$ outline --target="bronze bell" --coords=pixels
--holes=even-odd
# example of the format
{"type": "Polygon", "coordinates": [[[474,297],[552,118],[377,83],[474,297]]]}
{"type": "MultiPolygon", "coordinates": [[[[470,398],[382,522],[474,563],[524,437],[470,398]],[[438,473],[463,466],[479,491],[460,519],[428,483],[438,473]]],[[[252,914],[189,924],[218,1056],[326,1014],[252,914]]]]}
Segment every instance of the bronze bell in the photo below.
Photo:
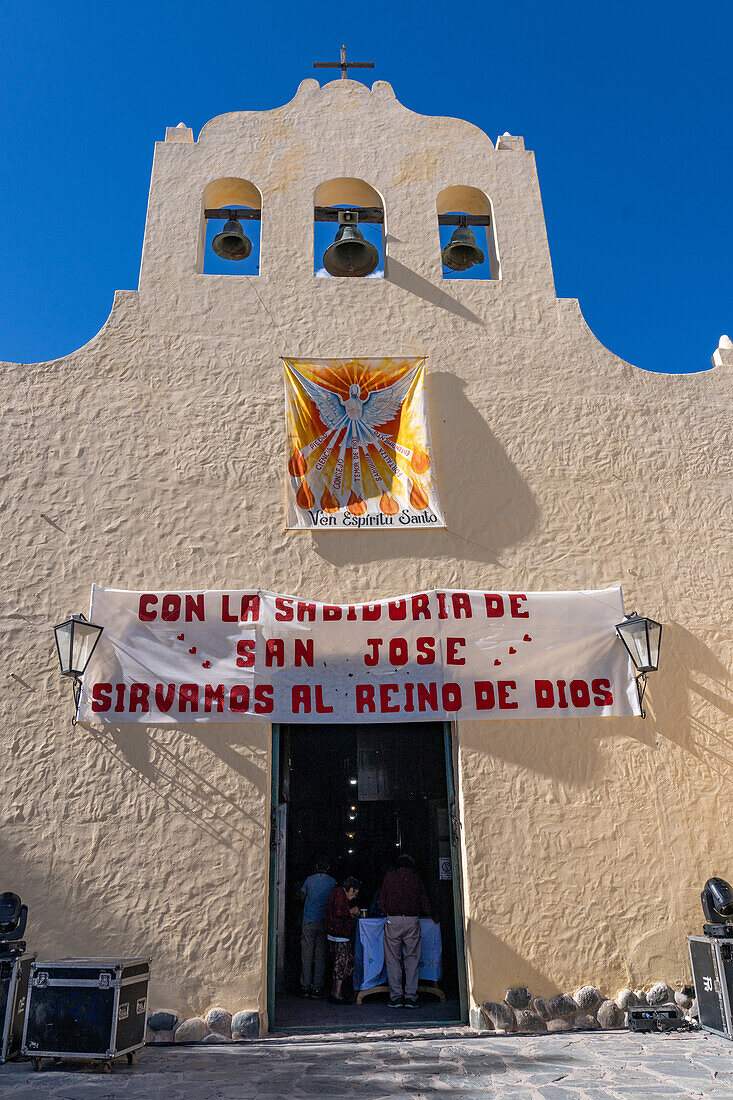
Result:
{"type": "Polygon", "coordinates": [[[224,259],[235,261],[246,259],[251,254],[252,246],[251,241],[246,237],[239,221],[235,218],[229,218],[222,231],[215,236],[212,242],[212,248],[215,254],[224,259]]]}
{"type": "Polygon", "coordinates": [[[323,255],[323,265],[330,275],[340,277],[364,277],[374,271],[379,261],[379,254],[375,246],[366,240],[354,221],[354,216],[352,223],[340,223],[334,243],[329,246],[323,255]]]}
{"type": "Polygon", "coordinates": [[[466,224],[459,224],[453,233],[450,241],[442,251],[442,261],[445,266],[455,271],[464,271],[477,264],[484,263],[484,254],[477,244],[472,229],[466,224]]]}

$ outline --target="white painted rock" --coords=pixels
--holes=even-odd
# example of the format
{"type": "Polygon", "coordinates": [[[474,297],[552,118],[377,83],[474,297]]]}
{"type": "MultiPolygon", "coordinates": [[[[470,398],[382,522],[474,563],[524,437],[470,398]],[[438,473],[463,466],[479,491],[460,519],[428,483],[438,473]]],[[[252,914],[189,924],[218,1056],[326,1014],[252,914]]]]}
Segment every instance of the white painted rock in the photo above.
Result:
{"type": "Polygon", "coordinates": [[[599,1024],[594,1015],[587,1012],[579,1012],[573,1019],[573,1026],[575,1030],[595,1030],[599,1028],[599,1024]]]}
{"type": "Polygon", "coordinates": [[[656,1006],[672,1002],[674,998],[673,990],[664,982],[659,982],[652,987],[647,994],[647,1003],[651,1006],[656,1006]]]}
{"type": "Polygon", "coordinates": [[[572,1016],[577,1012],[579,1007],[575,1000],[568,994],[562,994],[551,998],[546,1002],[551,1013],[552,1017],[568,1017],[572,1016]]]}
{"type": "Polygon", "coordinates": [[[607,1000],[602,1003],[597,1012],[597,1021],[601,1028],[606,1030],[615,1029],[622,1027],[624,1020],[624,1013],[615,1001],[611,1000],[607,1000]]]}
{"type": "Polygon", "coordinates": [[[210,1031],[203,1017],[194,1017],[189,1019],[182,1021],[175,1030],[174,1039],[176,1043],[191,1042],[201,1042],[210,1031]]]}
{"type": "Polygon", "coordinates": [[[487,1001],[482,1004],[482,1012],[485,1018],[492,1028],[496,1030],[502,1030],[508,1032],[513,1032],[516,1026],[515,1021],[515,1016],[510,1006],[505,1003],[487,1001]]]}
{"type": "Polygon", "coordinates": [[[533,999],[531,1003],[531,1008],[542,1020],[547,1021],[551,1019],[553,1015],[550,1009],[548,1002],[544,999],[539,997],[533,999]]]}
{"type": "Polygon", "coordinates": [[[570,1019],[561,1017],[561,1018],[552,1019],[547,1022],[546,1026],[548,1033],[571,1031],[573,1028],[573,1024],[570,1019]]]}
{"type": "Polygon", "coordinates": [[[219,1033],[211,1032],[203,1038],[203,1043],[208,1044],[215,1044],[232,1043],[232,1039],[228,1036],[219,1033]]]}
{"type": "Polygon", "coordinates": [[[227,1038],[231,1037],[232,1014],[220,1006],[215,1006],[208,1010],[204,1018],[210,1030],[218,1034],[227,1038]]]}
{"type": "Polygon", "coordinates": [[[677,1006],[685,1012],[688,1012],[692,1006],[693,1002],[693,998],[692,998],[683,992],[675,992],[674,997],[674,1001],[677,1006]]]}
{"type": "Polygon", "coordinates": [[[531,997],[529,989],[525,987],[508,989],[505,998],[506,1002],[514,1009],[526,1009],[529,1005],[531,997]]]}
{"type": "Polygon", "coordinates": [[[627,988],[619,991],[615,999],[616,1004],[620,1010],[625,1011],[630,1007],[634,1007],[637,1003],[637,998],[635,993],[631,990],[627,988]]]}
{"type": "Polygon", "coordinates": [[[648,1004],[646,992],[642,989],[638,989],[634,991],[638,1006],[639,1005],[644,1005],[648,1004]]]}
{"type": "Polygon", "coordinates": [[[574,994],[574,999],[582,1011],[592,1013],[601,1003],[603,999],[598,989],[592,986],[584,986],[574,994]]]}
{"type": "Polygon", "coordinates": [[[257,1011],[251,1010],[242,1010],[233,1015],[231,1029],[233,1039],[238,1040],[257,1039],[259,1036],[259,1015],[257,1011]]]}
{"type": "Polygon", "coordinates": [[[546,1031],[546,1023],[537,1015],[529,1009],[521,1009],[515,1011],[517,1032],[529,1034],[546,1031]]]}

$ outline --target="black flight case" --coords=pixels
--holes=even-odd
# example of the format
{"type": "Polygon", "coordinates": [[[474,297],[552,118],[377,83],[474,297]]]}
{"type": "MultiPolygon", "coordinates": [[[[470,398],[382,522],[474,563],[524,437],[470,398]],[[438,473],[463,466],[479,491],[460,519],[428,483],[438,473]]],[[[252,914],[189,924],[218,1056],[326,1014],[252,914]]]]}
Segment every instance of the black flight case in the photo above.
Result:
{"type": "Polygon", "coordinates": [[[150,970],[150,958],[68,958],[31,964],[28,1003],[21,1053],[31,1058],[33,1069],[41,1069],[41,1059],[99,1061],[106,1072],[111,1072],[113,1060],[126,1053],[129,1064],[134,1060],[134,1052],[144,1045],[150,970]]]}
{"type": "Polygon", "coordinates": [[[36,958],[35,954],[26,953],[0,958],[0,1065],[20,1054],[26,1008],[28,987],[31,965],[36,958]]]}
{"type": "Polygon", "coordinates": [[[733,1002],[733,939],[703,935],[687,935],[700,1025],[705,1029],[728,1039],[733,1039],[733,1013],[731,1009],[733,1002]]]}

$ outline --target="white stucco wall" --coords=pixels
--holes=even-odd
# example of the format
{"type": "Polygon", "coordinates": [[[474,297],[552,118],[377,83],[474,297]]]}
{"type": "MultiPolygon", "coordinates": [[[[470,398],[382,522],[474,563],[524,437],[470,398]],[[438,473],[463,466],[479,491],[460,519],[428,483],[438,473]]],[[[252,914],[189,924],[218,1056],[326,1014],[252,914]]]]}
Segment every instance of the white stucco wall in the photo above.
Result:
{"type": "Polygon", "coordinates": [[[151,729],[70,726],[71,694],[57,673],[51,627],[69,612],[87,608],[91,582],[132,589],[263,587],[343,603],[436,587],[524,590],[595,588],[622,581],[627,604],[664,622],[661,671],[650,679],[647,720],[464,721],[457,730],[470,992],[480,1002],[519,982],[542,994],[592,980],[612,994],[619,985],[686,976],[684,934],[700,925],[699,890],[710,873],[733,876],[726,811],[733,796],[730,720],[730,365],[687,377],[645,373],[614,357],[587,329],[576,301],[556,299],[534,159],[518,138],[493,142],[466,121],[418,116],[397,103],[389,85],[306,81],[292,102],[272,112],[227,114],[208,123],[195,143],[181,130],[156,148],[139,291],[119,292],[106,327],[84,348],[50,364],[3,364],[2,721],[4,795],[0,802],[4,888],[16,889],[30,905],[29,940],[42,955],[149,951],[155,957],[153,999],[193,1013],[213,1002],[264,1011],[270,730],[263,724],[151,729]],[[285,454],[281,356],[427,355],[433,442],[448,531],[285,532],[283,502],[285,454]],[[342,176],[364,179],[384,198],[387,268],[383,280],[326,280],[313,277],[313,194],[320,182],[342,176]],[[251,180],[263,195],[261,274],[255,278],[201,275],[202,196],[209,182],[229,176],[251,180]],[[435,206],[438,193],[452,185],[477,186],[493,203],[501,281],[442,280],[435,206]]]}

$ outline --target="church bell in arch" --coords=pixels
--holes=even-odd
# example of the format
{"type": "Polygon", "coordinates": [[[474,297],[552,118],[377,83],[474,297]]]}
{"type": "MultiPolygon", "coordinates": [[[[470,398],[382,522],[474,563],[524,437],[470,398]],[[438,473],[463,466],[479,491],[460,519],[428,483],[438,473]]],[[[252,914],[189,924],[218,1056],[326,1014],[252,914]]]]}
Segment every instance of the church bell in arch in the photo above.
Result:
{"type": "Polygon", "coordinates": [[[357,225],[358,213],[354,211],[338,211],[339,228],[334,242],[325,252],[323,258],[324,267],[329,274],[336,277],[363,277],[373,273],[379,261],[379,254],[375,246],[365,239],[357,225]]]}
{"type": "Polygon", "coordinates": [[[239,221],[235,218],[229,217],[222,231],[215,236],[212,242],[212,248],[215,254],[224,259],[235,261],[246,259],[251,254],[252,246],[251,241],[246,236],[239,221]]]}
{"type": "Polygon", "coordinates": [[[462,220],[451,236],[451,240],[442,251],[442,261],[445,266],[455,271],[464,271],[477,264],[483,263],[485,258],[482,250],[478,247],[472,229],[462,220]]]}

